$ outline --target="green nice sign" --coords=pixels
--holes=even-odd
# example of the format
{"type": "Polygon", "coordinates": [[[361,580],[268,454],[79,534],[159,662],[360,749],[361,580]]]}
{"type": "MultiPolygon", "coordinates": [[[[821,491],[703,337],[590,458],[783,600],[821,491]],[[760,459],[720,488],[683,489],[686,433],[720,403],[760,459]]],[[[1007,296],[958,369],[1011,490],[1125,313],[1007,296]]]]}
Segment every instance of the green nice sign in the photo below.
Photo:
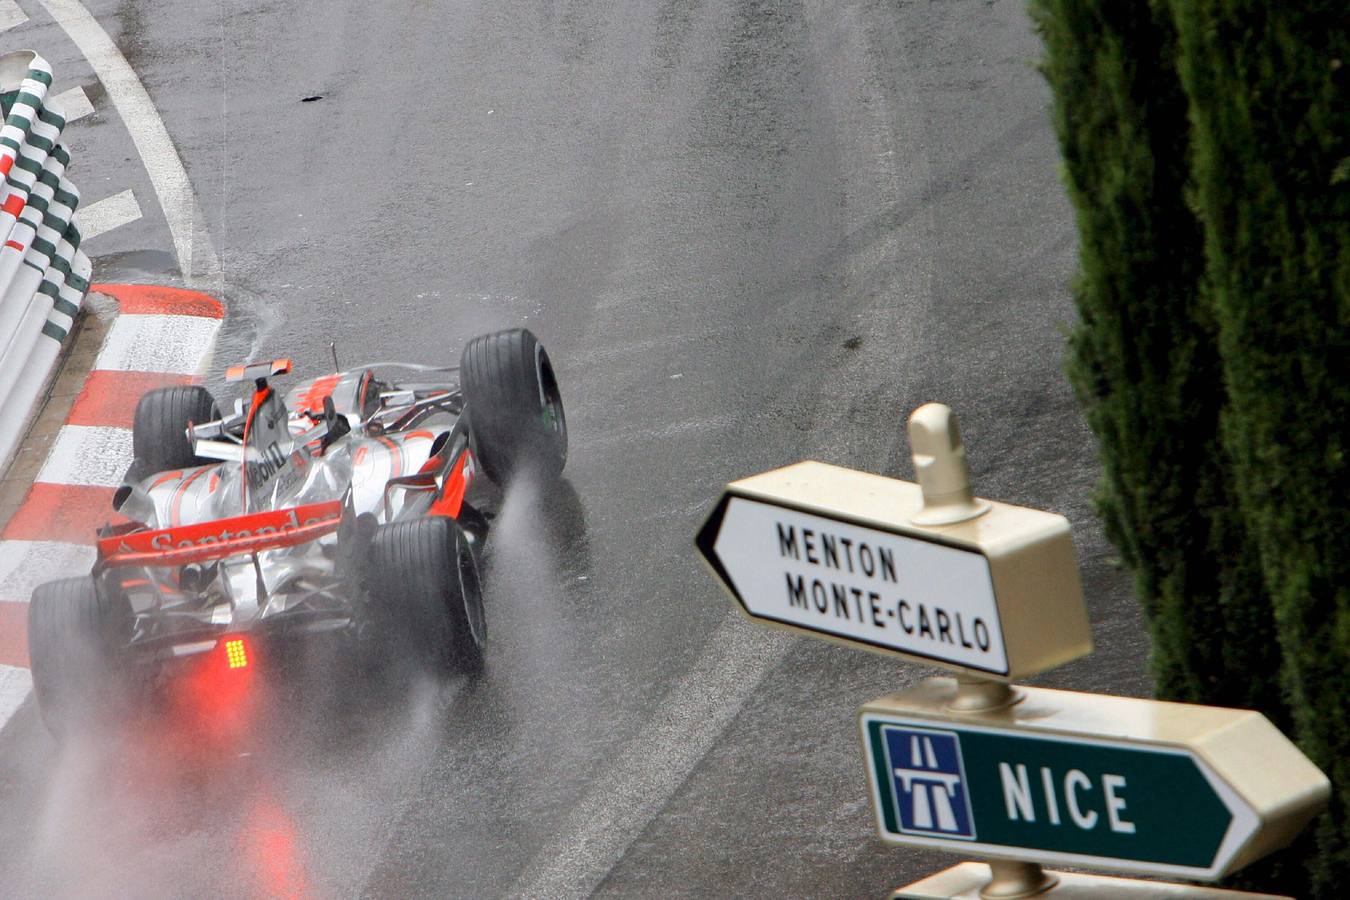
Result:
{"type": "Polygon", "coordinates": [[[861,720],[867,768],[882,837],[892,842],[942,848],[963,853],[1193,878],[1215,878],[1259,826],[1259,817],[1201,758],[1184,748],[992,728],[944,721],[927,721],[864,713],[861,720]]]}

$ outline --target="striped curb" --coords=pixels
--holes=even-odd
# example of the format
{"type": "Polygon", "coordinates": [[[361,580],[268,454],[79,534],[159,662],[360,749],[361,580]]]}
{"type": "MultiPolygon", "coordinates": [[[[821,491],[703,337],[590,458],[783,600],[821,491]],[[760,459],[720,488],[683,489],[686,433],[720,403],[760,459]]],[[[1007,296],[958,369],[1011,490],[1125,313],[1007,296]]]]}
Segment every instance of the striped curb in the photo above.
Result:
{"type": "Polygon", "coordinates": [[[0,262],[0,467],[6,463],[31,422],[31,412],[44,392],[87,291],[92,265],[80,246],[84,236],[75,221],[81,194],[65,175],[71,160],[69,149],[60,140],[68,119],[60,100],[47,94],[53,79],[51,66],[38,54],[25,50],[0,55],[0,105],[5,115],[0,127],[0,262]]]}
{"type": "Polygon", "coordinates": [[[54,578],[83,574],[93,565],[95,530],[114,517],[110,499],[132,459],[131,429],[136,403],[147,389],[201,382],[225,311],[220,301],[195,291],[144,285],[93,285],[90,290],[114,298],[118,310],[83,386],[57,432],[43,464],[21,504],[0,531],[0,729],[24,701],[31,688],[27,647],[27,603],[35,585],[54,578]]]}

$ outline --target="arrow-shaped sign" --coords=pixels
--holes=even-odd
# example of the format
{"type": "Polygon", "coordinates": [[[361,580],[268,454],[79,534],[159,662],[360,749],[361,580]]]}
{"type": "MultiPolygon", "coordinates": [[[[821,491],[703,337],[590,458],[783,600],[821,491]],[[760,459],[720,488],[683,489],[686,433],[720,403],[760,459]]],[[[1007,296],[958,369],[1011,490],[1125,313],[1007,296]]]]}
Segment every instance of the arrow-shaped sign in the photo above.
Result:
{"type": "Polygon", "coordinates": [[[731,483],[695,539],[705,561],[746,614],[757,621],[999,679],[1022,678],[1090,652],[1091,643],[1066,519],[1049,513],[992,502],[978,518],[944,525],[916,524],[925,502],[918,485],[810,461],[731,483]]]}
{"type": "Polygon", "coordinates": [[[1212,880],[1287,842],[1325,800],[1328,780],[1263,717],[1255,712],[1025,688],[1023,701],[1011,709],[981,716],[950,711],[955,684],[946,679],[934,679],[903,694],[875,701],[860,712],[860,724],[869,781],[882,837],[890,842],[951,849],[959,853],[1212,880]],[[1255,757],[1264,762],[1259,770],[1248,762],[1255,757]]]}
{"type": "Polygon", "coordinates": [[[931,660],[1002,675],[1009,671],[988,561],[980,553],[855,523],[836,517],[829,518],[758,499],[728,494],[718,505],[697,543],[749,616],[931,660]]]}

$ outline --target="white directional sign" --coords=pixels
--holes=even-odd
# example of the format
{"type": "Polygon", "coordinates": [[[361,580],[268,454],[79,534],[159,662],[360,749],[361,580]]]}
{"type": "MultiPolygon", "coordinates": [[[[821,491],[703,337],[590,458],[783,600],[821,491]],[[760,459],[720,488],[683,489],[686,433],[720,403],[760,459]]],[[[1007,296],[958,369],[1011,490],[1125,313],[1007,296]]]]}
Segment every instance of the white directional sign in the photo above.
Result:
{"type": "Polygon", "coordinates": [[[994,503],[979,518],[945,525],[917,525],[913,520],[924,508],[919,485],[817,463],[806,462],[732,483],[698,535],[697,544],[705,560],[746,614],[758,621],[1003,680],[1024,677],[1089,652],[1091,644],[1066,520],[1056,515],[994,503]]]}
{"type": "Polygon", "coordinates": [[[752,616],[916,656],[1001,675],[1007,674],[1008,666],[988,562],[980,553],[807,513],[755,499],[733,496],[728,499],[712,550],[746,611],[752,616]]]}

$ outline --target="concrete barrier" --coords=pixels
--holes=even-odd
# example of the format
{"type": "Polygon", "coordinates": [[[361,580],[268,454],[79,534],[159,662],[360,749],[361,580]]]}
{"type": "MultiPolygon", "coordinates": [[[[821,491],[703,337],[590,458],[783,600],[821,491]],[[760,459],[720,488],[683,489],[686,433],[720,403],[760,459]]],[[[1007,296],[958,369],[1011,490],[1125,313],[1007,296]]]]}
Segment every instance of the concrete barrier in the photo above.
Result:
{"type": "Polygon", "coordinates": [[[74,221],[80,193],[65,176],[71,153],[59,140],[67,121],[62,108],[47,96],[53,74],[47,62],[31,50],[0,55],[0,102],[5,116],[0,132],[0,235],[5,240],[0,249],[0,472],[6,467],[55,368],[63,342],[72,328],[88,288],[91,263],[80,250],[81,233],[74,221]]]}

